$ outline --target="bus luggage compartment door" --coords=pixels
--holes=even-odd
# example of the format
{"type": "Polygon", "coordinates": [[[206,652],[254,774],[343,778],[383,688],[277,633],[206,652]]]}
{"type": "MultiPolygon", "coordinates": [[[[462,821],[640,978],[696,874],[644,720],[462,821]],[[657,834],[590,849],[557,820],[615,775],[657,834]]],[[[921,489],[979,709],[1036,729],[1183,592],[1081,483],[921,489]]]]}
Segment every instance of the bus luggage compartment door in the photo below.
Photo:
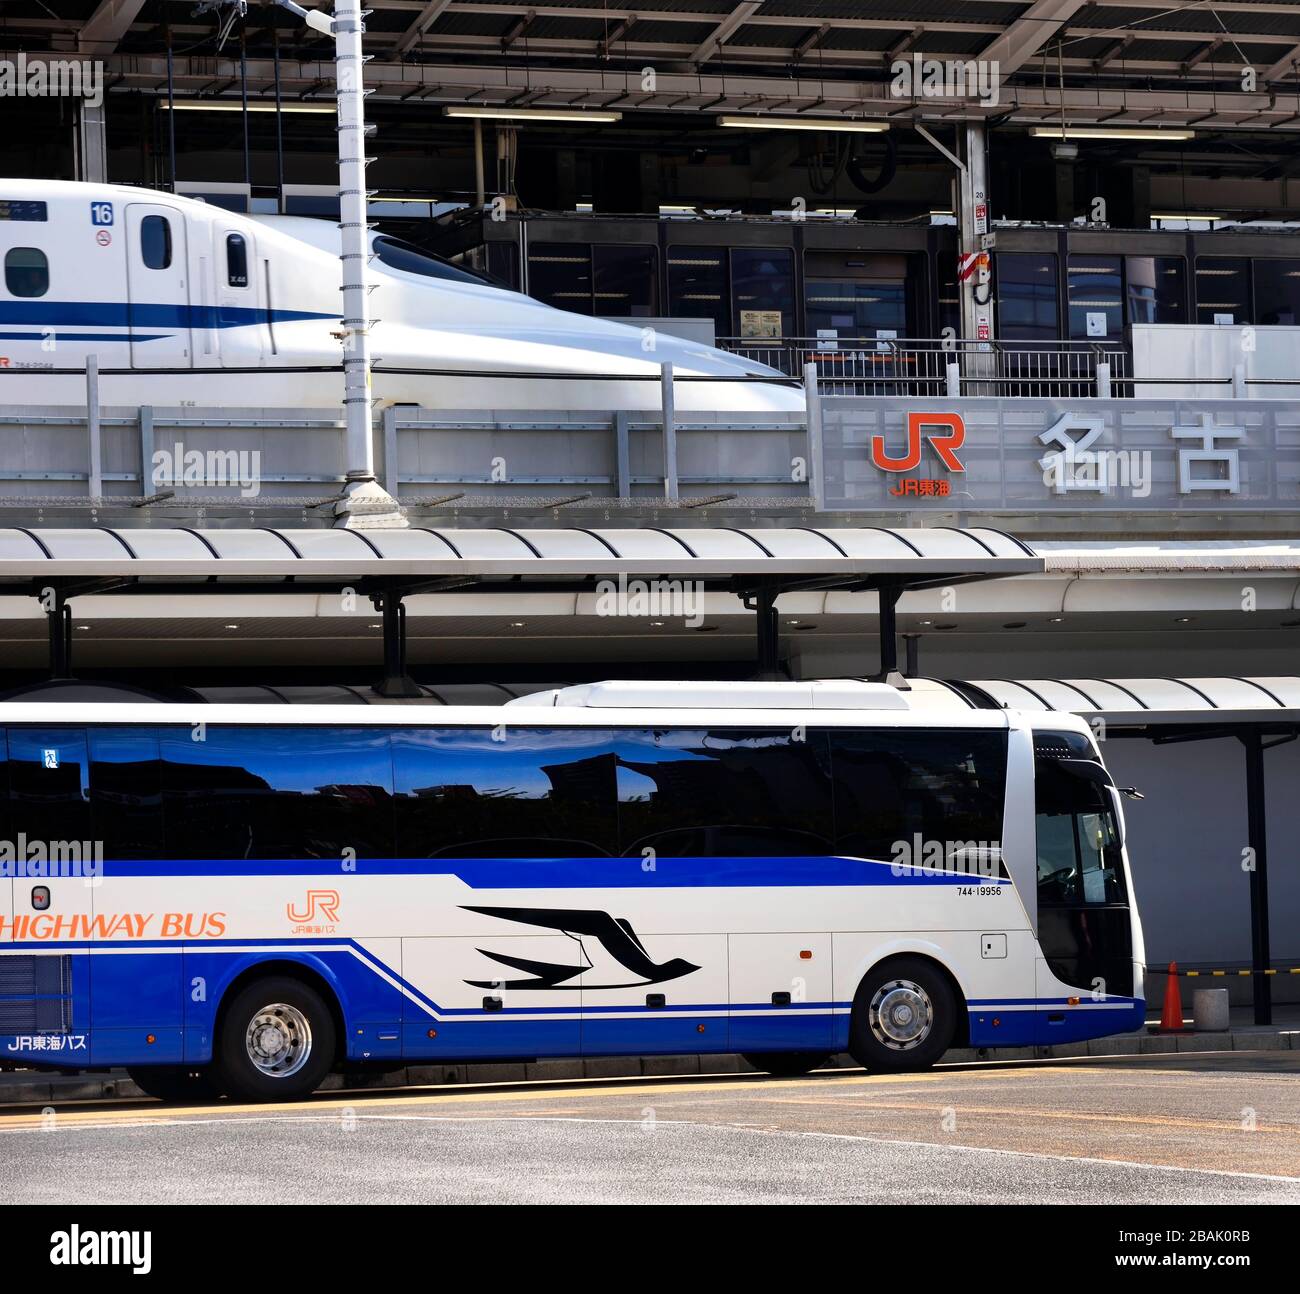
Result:
{"type": "Polygon", "coordinates": [[[832,1048],[832,966],[831,937],[826,934],[731,934],[730,938],[730,1045],[734,1051],[824,1051],[832,1048]]]}

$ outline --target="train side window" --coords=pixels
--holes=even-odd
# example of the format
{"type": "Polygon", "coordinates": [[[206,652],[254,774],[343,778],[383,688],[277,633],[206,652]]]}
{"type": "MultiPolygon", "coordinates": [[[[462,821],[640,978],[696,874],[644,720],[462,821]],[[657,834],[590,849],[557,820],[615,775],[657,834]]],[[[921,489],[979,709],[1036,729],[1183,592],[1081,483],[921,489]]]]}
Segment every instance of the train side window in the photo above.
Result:
{"type": "Polygon", "coordinates": [[[1183,258],[1167,256],[1145,257],[1130,256],[1126,260],[1128,324],[1183,324],[1187,322],[1185,262],[1183,258]]]}
{"type": "Polygon", "coordinates": [[[1050,254],[998,253],[996,257],[996,300],[999,338],[1013,341],[1056,340],[1058,326],[1057,265],[1055,256],[1050,254]]]}
{"type": "Polygon", "coordinates": [[[49,287],[49,270],[47,257],[40,249],[27,247],[15,247],[6,251],[4,263],[6,289],[14,297],[33,298],[45,295],[49,287]]]}
{"type": "Polygon", "coordinates": [[[243,235],[236,233],[227,234],[226,242],[227,284],[233,288],[247,288],[249,284],[247,242],[243,235]]]}
{"type": "Polygon", "coordinates": [[[140,229],[140,246],[142,261],[147,268],[158,270],[170,268],[172,260],[172,239],[170,222],[165,216],[149,215],[142,219],[140,229]]]}
{"type": "Polygon", "coordinates": [[[669,314],[674,317],[697,318],[714,318],[717,337],[727,336],[730,325],[730,293],[727,248],[714,246],[672,245],[667,251],[669,314]]]}
{"type": "Polygon", "coordinates": [[[1084,340],[1100,336],[1115,338],[1123,334],[1123,281],[1121,257],[1086,255],[1070,255],[1067,266],[1067,281],[1069,312],[1069,335],[1072,340],[1084,340]],[[1095,331],[1099,325],[1104,331],[1095,331]]]}
{"type": "Polygon", "coordinates": [[[1262,325],[1295,326],[1300,323],[1300,259],[1274,260],[1257,259],[1253,262],[1256,322],[1262,325]]]}
{"type": "Polygon", "coordinates": [[[1197,324],[1248,324],[1254,322],[1251,295],[1250,273],[1251,263],[1248,257],[1197,257],[1195,269],[1197,324]]]}

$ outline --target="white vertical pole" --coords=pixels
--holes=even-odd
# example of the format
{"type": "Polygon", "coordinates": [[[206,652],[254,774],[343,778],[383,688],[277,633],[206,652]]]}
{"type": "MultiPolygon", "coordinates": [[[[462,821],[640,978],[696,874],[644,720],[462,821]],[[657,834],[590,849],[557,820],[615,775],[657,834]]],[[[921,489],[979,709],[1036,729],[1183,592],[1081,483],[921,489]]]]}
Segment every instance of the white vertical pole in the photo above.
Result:
{"type": "Polygon", "coordinates": [[[366,483],[375,479],[371,419],[371,390],[367,268],[369,253],[368,237],[362,37],[363,27],[359,0],[336,0],[335,10],[341,246],[344,344],[344,401],[346,421],[347,480],[366,483]]]}
{"type": "Polygon", "coordinates": [[[97,355],[89,354],[86,358],[86,388],[88,445],[89,450],[88,495],[92,498],[103,497],[102,449],[99,392],[99,376],[97,355]]]}
{"type": "Polygon", "coordinates": [[[673,366],[671,362],[666,362],[661,365],[661,394],[663,446],[664,494],[666,500],[677,501],[678,495],[677,448],[673,378],[673,366]]]}

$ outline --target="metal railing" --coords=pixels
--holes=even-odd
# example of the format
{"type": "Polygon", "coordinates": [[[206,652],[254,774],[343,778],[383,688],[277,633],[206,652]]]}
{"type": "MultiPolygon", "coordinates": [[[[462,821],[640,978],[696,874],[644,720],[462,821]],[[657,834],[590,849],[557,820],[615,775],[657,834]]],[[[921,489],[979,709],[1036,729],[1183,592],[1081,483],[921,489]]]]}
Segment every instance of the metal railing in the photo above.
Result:
{"type": "Polygon", "coordinates": [[[1120,397],[1133,395],[1130,352],[1119,342],[984,342],[954,339],[796,338],[762,339],[720,338],[718,346],[795,377],[810,363],[816,365],[820,389],[824,395],[933,396],[982,395],[1080,398],[1105,394],[1120,397]]]}

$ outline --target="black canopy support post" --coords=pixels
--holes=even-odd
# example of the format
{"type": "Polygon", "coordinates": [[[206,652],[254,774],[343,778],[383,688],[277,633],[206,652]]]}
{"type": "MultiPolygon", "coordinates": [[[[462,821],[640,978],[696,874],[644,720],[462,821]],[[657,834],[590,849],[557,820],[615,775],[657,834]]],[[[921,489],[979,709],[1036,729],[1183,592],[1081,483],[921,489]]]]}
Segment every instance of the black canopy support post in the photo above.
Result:
{"type": "Polygon", "coordinates": [[[52,681],[71,679],[72,634],[71,608],[60,589],[50,588],[42,593],[42,603],[47,615],[49,676],[52,681]]]}
{"type": "Polygon", "coordinates": [[[782,681],[785,676],[781,671],[779,657],[779,625],[775,604],[779,591],[770,584],[765,584],[743,598],[746,608],[754,611],[756,618],[756,679],[763,681],[782,681]]]}
{"type": "Polygon", "coordinates": [[[372,602],[381,613],[384,661],[383,677],[375,687],[376,692],[385,697],[417,697],[423,695],[419,687],[408,675],[406,665],[407,630],[406,625],[406,611],[400,591],[388,589],[372,596],[372,602]]]}
{"type": "Polygon", "coordinates": [[[1264,745],[1259,729],[1251,729],[1237,733],[1246,751],[1247,830],[1252,868],[1249,873],[1251,924],[1254,1023],[1266,1027],[1272,1023],[1271,981],[1266,973],[1270,960],[1270,951],[1267,870],[1267,824],[1265,780],[1264,745]]]}
{"type": "Polygon", "coordinates": [[[908,685],[899,667],[898,658],[897,603],[903,591],[902,585],[894,582],[881,583],[877,591],[879,599],[879,636],[880,670],[873,677],[874,681],[883,682],[902,689],[907,689],[908,685]]]}
{"type": "Polygon", "coordinates": [[[905,650],[905,661],[903,672],[908,679],[919,677],[919,645],[921,634],[903,634],[905,650]]]}

